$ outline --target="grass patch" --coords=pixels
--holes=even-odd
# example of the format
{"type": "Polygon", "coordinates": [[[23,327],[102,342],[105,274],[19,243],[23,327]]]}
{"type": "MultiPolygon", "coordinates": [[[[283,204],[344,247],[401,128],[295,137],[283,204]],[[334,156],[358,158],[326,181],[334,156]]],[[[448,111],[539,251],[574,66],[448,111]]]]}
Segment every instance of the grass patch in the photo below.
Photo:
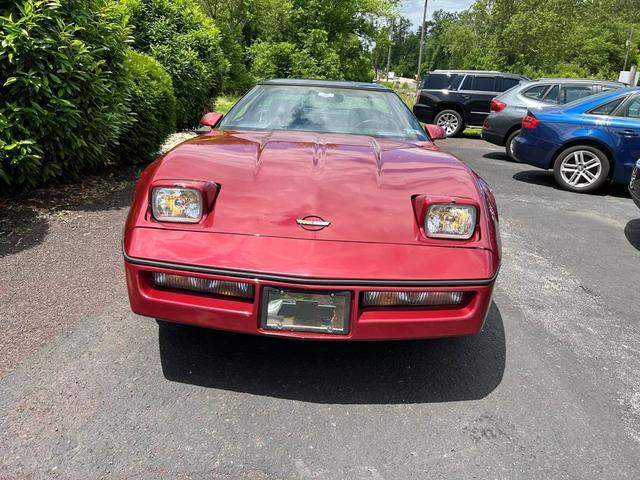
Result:
{"type": "Polygon", "coordinates": [[[215,105],[215,111],[225,114],[229,111],[234,104],[238,101],[239,97],[235,96],[224,95],[217,98],[215,105]]]}
{"type": "Polygon", "coordinates": [[[463,136],[468,137],[477,138],[481,138],[481,131],[483,131],[479,128],[468,128],[464,130],[463,135],[463,136]]]}

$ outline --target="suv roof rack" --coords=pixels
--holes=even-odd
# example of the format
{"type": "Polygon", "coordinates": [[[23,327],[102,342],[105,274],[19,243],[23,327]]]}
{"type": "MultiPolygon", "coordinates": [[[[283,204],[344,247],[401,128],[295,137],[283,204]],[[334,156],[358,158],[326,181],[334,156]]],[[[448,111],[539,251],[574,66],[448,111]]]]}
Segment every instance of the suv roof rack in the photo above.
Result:
{"type": "MultiPolygon", "coordinates": [[[[441,69],[437,69],[428,73],[448,73],[446,72],[453,73],[477,73],[498,74],[505,74],[505,73],[499,71],[491,70],[469,70],[441,69]]],[[[508,75],[513,75],[511,74],[506,74],[508,75]]]]}
{"type": "Polygon", "coordinates": [[[622,85],[626,85],[626,83],[614,80],[599,79],[591,78],[580,78],[558,77],[541,77],[536,81],[564,81],[571,82],[569,81],[583,82],[606,83],[622,85]]]}

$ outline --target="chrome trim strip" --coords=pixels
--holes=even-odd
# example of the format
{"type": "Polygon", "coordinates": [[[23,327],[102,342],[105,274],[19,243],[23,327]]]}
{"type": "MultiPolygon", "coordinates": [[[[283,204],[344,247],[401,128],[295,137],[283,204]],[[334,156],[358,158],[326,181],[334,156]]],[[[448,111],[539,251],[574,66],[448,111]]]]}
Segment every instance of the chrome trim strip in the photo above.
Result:
{"type": "Polygon", "coordinates": [[[357,279],[310,278],[243,271],[230,270],[167,262],[150,260],[131,257],[126,254],[123,248],[123,254],[126,261],[132,264],[183,271],[210,274],[247,279],[260,280],[306,285],[319,285],[336,286],[340,285],[357,286],[385,286],[389,287],[402,286],[411,286],[415,287],[426,286],[436,287],[445,286],[484,286],[491,285],[496,279],[499,272],[499,267],[493,277],[488,279],[470,280],[391,280],[357,279]]]}

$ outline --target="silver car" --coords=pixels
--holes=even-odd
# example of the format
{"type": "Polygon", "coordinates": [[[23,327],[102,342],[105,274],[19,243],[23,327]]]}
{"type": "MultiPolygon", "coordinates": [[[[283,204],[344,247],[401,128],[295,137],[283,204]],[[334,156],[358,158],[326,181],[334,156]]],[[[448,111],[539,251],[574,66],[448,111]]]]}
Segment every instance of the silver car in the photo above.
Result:
{"type": "Polygon", "coordinates": [[[522,119],[530,107],[542,107],[552,105],[561,105],[592,95],[606,91],[625,87],[626,85],[620,82],[591,79],[542,79],[535,81],[523,83],[499,95],[491,101],[490,112],[483,125],[482,132],[482,138],[486,141],[501,146],[505,146],[506,152],[511,159],[515,160],[513,153],[513,141],[520,132],[522,119]]]}

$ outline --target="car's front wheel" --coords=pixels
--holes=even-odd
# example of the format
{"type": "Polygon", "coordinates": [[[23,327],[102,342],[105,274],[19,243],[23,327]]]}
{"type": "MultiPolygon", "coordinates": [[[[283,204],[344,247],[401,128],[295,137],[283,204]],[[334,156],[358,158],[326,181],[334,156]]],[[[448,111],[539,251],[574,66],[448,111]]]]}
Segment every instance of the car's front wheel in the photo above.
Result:
{"type": "Polygon", "coordinates": [[[596,147],[588,145],[578,145],[566,149],[560,153],[554,165],[554,175],[557,182],[562,188],[570,191],[586,193],[595,191],[605,183],[608,177],[610,168],[610,163],[606,154],[601,150],[596,147]]]}
{"type": "Polygon", "coordinates": [[[460,113],[454,110],[443,110],[437,114],[434,120],[435,124],[442,127],[445,131],[447,137],[454,137],[458,135],[463,131],[464,127],[463,119],[460,113]]]}
{"type": "Polygon", "coordinates": [[[514,150],[515,146],[515,141],[516,137],[520,134],[521,130],[517,130],[513,132],[507,137],[507,139],[505,145],[505,149],[508,156],[512,161],[517,161],[517,158],[515,156],[514,150]]]}

